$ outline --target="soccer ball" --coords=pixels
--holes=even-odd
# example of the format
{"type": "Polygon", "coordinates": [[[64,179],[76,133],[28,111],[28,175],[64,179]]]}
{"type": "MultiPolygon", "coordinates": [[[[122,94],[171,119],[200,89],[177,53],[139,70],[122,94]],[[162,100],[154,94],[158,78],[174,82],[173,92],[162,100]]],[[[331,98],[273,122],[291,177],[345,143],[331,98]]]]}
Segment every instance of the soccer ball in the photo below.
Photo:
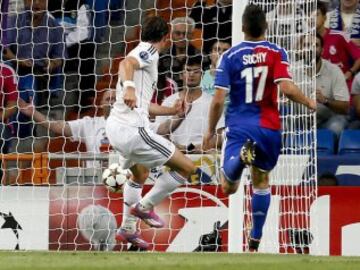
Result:
{"type": "Polygon", "coordinates": [[[102,180],[105,186],[110,192],[119,193],[122,191],[121,187],[126,181],[130,176],[130,175],[128,171],[121,168],[119,164],[115,163],[113,163],[106,169],[104,171],[102,175],[102,180]]]}

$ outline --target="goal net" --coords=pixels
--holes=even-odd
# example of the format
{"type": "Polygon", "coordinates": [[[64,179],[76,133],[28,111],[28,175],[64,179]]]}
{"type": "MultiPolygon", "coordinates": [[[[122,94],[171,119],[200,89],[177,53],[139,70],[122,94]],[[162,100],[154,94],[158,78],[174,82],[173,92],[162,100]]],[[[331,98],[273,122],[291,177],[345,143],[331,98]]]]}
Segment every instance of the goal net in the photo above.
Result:
{"type": "MultiPolygon", "coordinates": [[[[167,49],[159,58],[159,80],[153,100],[160,104],[184,90],[183,64],[198,55],[202,60],[203,75],[200,83],[206,95],[211,96],[213,88],[213,73],[218,56],[232,43],[239,42],[243,1],[203,1],[187,0],[165,1],[156,0],[116,1],[74,0],[42,1],[2,0],[1,5],[1,42],[3,50],[2,63],[3,78],[16,83],[18,95],[22,100],[17,100],[10,85],[3,83],[3,89],[1,187],[0,225],[2,221],[0,249],[83,250],[137,250],[128,244],[116,243],[115,234],[122,221],[123,197],[121,193],[110,193],[102,183],[101,176],[104,169],[118,160],[118,154],[110,147],[105,131],[105,122],[114,98],[119,64],[126,54],[138,44],[143,18],[158,14],[168,21],[171,28],[167,49]]],[[[205,251],[242,252],[247,251],[247,238],[251,222],[251,184],[247,171],[243,173],[242,185],[238,193],[228,198],[221,191],[219,183],[220,152],[202,153],[201,136],[207,124],[207,110],[193,103],[179,127],[167,135],[200,167],[200,173],[192,176],[188,184],[180,188],[155,209],[166,222],[165,228],[153,230],[139,221],[139,229],[144,239],[150,243],[150,250],[181,252],[205,251]]],[[[301,106],[297,106],[280,96],[279,108],[282,113],[283,131],[283,147],[279,163],[271,175],[272,187],[272,202],[260,250],[266,252],[307,252],[313,231],[310,216],[311,204],[316,197],[316,181],[315,122],[314,115],[301,106]]],[[[269,25],[268,38],[287,49],[295,81],[308,96],[314,96],[315,82],[314,58],[315,18],[316,0],[288,0],[278,1],[264,0],[251,2],[261,5],[267,13],[269,25]]],[[[166,167],[153,170],[143,190],[144,195],[166,167]]]]}
{"type": "MultiPolygon", "coordinates": [[[[272,199],[269,212],[265,226],[263,237],[259,251],[272,253],[283,252],[308,253],[317,229],[314,223],[315,217],[311,215],[315,210],[311,207],[317,195],[316,176],[316,137],[315,114],[308,111],[304,106],[300,106],[290,102],[283,96],[279,96],[279,109],[281,113],[282,127],[282,151],[277,165],[270,175],[270,180],[272,188],[272,199]]],[[[255,1],[248,1],[262,6],[266,12],[268,24],[267,39],[279,45],[287,50],[294,81],[301,89],[306,96],[315,98],[315,60],[314,56],[316,31],[316,0],[293,1],[289,0],[277,1],[255,1]]],[[[243,231],[245,250],[252,223],[251,216],[251,200],[252,188],[249,173],[243,175],[244,194],[236,195],[244,198],[243,207],[244,212],[243,231]]],[[[235,198],[235,202],[241,198],[235,198]]]]}

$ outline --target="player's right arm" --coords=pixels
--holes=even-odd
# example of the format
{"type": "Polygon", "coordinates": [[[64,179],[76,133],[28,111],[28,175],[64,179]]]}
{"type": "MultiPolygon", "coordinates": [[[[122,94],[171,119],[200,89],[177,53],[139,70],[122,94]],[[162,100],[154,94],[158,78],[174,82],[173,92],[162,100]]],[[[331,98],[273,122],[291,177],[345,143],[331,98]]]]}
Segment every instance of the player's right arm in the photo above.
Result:
{"type": "Polygon", "coordinates": [[[299,87],[294,84],[291,77],[292,77],[289,71],[289,65],[288,58],[287,54],[285,50],[279,47],[279,51],[274,55],[275,59],[274,64],[274,82],[278,85],[281,92],[288,98],[293,101],[297,103],[302,104],[312,110],[316,110],[316,101],[309,98],[305,96],[302,92],[299,87]]]}
{"type": "Polygon", "coordinates": [[[119,70],[119,74],[121,81],[123,85],[123,93],[124,91],[123,98],[124,102],[130,109],[134,109],[136,107],[137,101],[136,95],[135,92],[135,83],[133,82],[133,78],[135,70],[139,69],[140,65],[137,59],[131,56],[127,56],[120,64],[119,70]]]}
{"type": "Polygon", "coordinates": [[[278,82],[278,87],[279,85],[280,90],[286,97],[295,102],[298,103],[305,105],[307,107],[312,110],[316,110],[316,101],[305,96],[302,92],[292,81],[287,80],[283,80],[278,82]]]}
{"type": "Polygon", "coordinates": [[[217,125],[223,113],[224,108],[224,104],[227,93],[230,88],[230,69],[227,57],[227,53],[224,53],[219,60],[219,64],[216,71],[215,84],[215,91],[210,107],[209,112],[208,129],[203,138],[203,150],[209,150],[214,145],[212,142],[216,132],[217,125]]]}
{"type": "Polygon", "coordinates": [[[53,132],[58,135],[61,135],[67,137],[72,137],[72,134],[71,129],[69,125],[66,121],[62,120],[57,120],[53,121],[48,119],[45,115],[35,109],[34,105],[31,103],[27,103],[23,100],[20,98],[18,102],[20,112],[31,118],[37,123],[38,123],[42,126],[47,129],[49,129],[53,132]]]}

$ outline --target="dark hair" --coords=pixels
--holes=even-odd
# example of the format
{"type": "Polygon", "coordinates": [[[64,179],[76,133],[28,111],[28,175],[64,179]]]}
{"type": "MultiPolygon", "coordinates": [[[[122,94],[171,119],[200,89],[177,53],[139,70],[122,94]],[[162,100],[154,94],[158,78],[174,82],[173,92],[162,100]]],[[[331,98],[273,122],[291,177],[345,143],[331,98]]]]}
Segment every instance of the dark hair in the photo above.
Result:
{"type": "Polygon", "coordinates": [[[326,15],[327,13],[327,4],[323,2],[319,1],[317,1],[317,10],[321,10],[319,11],[323,14],[321,15],[326,15]]]}
{"type": "Polygon", "coordinates": [[[185,66],[193,66],[197,65],[201,67],[202,67],[203,61],[203,60],[202,56],[198,54],[199,55],[190,56],[188,57],[186,62],[184,66],[185,69],[185,66]]]}
{"type": "Polygon", "coordinates": [[[252,37],[257,38],[264,34],[266,30],[267,26],[266,20],[266,16],[263,10],[258,6],[253,4],[249,4],[245,9],[245,10],[242,17],[242,22],[244,26],[244,31],[252,37]]]}
{"type": "Polygon", "coordinates": [[[141,40],[147,42],[158,42],[160,41],[168,34],[169,30],[168,26],[166,22],[162,17],[158,16],[153,16],[146,18],[142,26],[141,36],[141,40]]]}
{"type": "Polygon", "coordinates": [[[316,34],[316,38],[320,40],[321,47],[323,48],[324,42],[324,40],[322,36],[318,33],[316,34]]]}

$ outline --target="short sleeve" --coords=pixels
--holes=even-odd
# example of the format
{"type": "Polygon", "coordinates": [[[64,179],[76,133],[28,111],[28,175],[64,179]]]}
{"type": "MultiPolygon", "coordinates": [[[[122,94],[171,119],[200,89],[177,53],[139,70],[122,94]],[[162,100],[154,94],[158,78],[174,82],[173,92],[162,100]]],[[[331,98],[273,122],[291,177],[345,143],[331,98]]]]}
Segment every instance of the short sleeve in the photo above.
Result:
{"type": "Polygon", "coordinates": [[[289,65],[287,52],[283,49],[281,48],[278,52],[274,53],[275,60],[274,63],[274,82],[276,83],[280,81],[287,80],[293,81],[292,80],[292,76],[290,70],[290,65],[289,65]]]}
{"type": "Polygon", "coordinates": [[[220,57],[216,71],[214,87],[226,90],[230,90],[231,81],[230,80],[230,75],[229,60],[226,52],[220,57]]]}
{"type": "Polygon", "coordinates": [[[153,46],[149,44],[148,46],[142,46],[140,45],[138,46],[129,53],[128,56],[130,56],[134,58],[138,61],[140,68],[143,68],[150,65],[152,62],[154,58],[155,57],[153,57],[156,52],[156,50],[153,46]]]}
{"type": "Polygon", "coordinates": [[[358,73],[353,81],[352,85],[351,94],[356,95],[360,95],[360,73],[358,73]]]}
{"type": "Polygon", "coordinates": [[[85,117],[83,118],[67,122],[71,130],[72,135],[71,140],[74,141],[83,141],[86,135],[85,133],[86,133],[85,129],[87,125],[87,119],[89,119],[89,117],[85,117]]]}
{"type": "Polygon", "coordinates": [[[6,101],[17,101],[18,97],[17,86],[17,80],[15,72],[12,68],[8,67],[6,67],[2,65],[0,68],[2,69],[2,71],[4,82],[3,92],[5,93],[6,97],[6,101]]]}

